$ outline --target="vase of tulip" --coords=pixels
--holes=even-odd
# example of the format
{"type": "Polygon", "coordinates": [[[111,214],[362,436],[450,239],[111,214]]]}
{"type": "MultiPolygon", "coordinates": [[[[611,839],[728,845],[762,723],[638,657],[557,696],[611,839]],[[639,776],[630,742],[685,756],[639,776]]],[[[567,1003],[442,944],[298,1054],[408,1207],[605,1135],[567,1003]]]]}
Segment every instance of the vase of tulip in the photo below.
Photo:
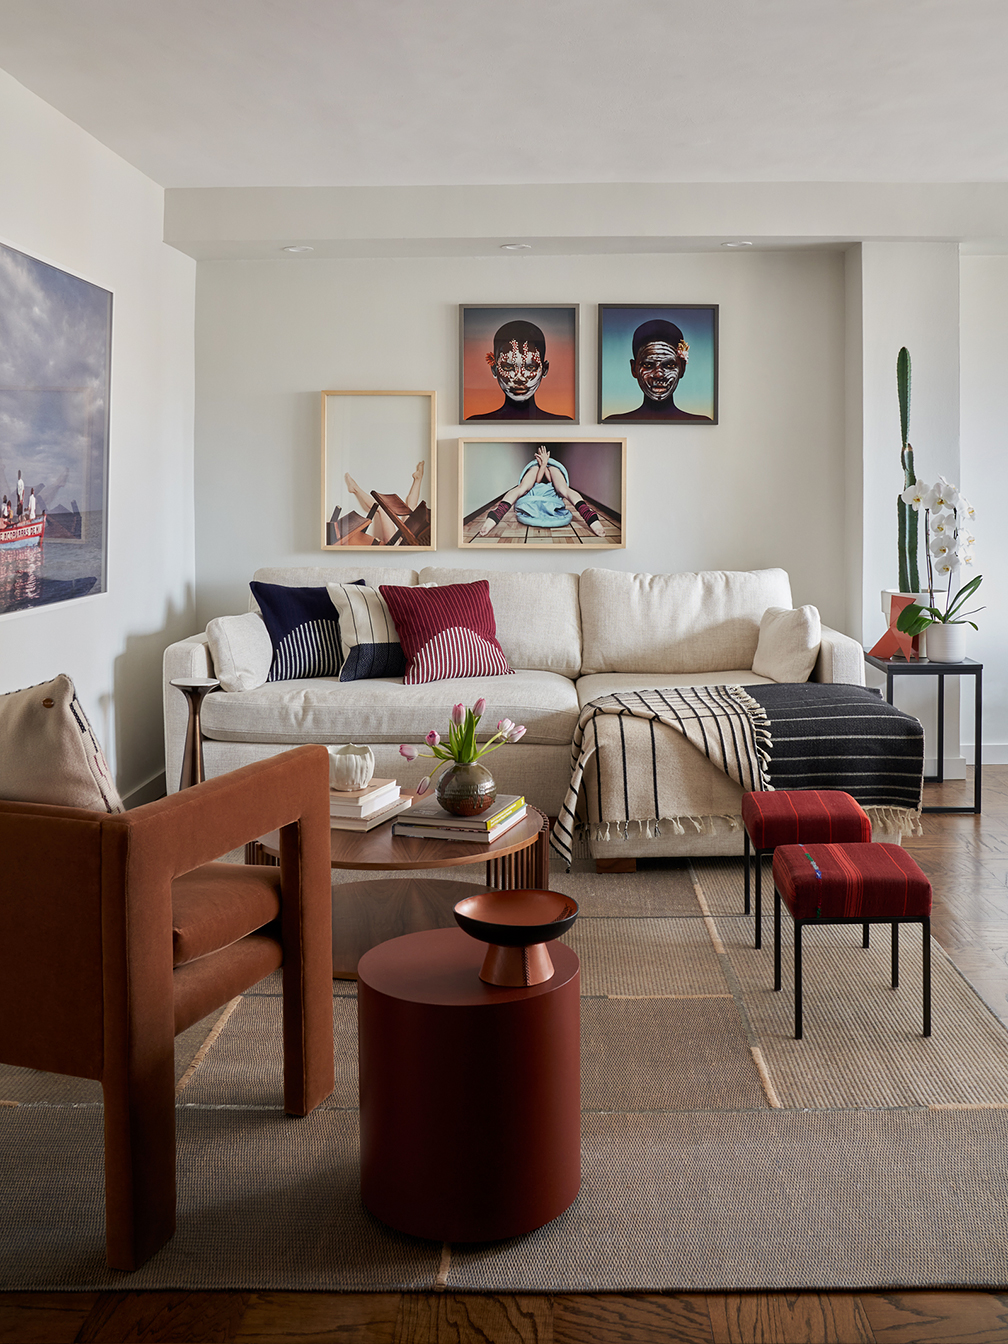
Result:
{"type": "Polygon", "coordinates": [[[435,775],[446,766],[436,785],[436,796],[441,807],[454,816],[476,816],[487,810],[496,798],[496,784],[490,771],[479,759],[504,744],[517,742],[527,730],[509,719],[499,721],[494,735],[482,743],[477,742],[477,728],[486,707],[485,698],[480,697],[471,709],[457,703],[451,710],[448,738],[444,741],[434,728],[425,737],[427,752],[411,744],[400,744],[400,754],[410,762],[425,754],[439,762],[420,783],[418,793],[422,795],[429,789],[435,775]]]}

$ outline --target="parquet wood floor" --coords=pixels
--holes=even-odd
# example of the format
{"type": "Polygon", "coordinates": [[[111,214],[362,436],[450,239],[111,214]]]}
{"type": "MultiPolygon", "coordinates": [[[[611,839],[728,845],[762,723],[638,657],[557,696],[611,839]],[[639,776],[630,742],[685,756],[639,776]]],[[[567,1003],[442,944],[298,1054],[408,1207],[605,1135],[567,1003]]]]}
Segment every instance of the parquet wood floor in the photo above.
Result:
{"type": "MultiPolygon", "coordinates": [[[[344,1344],[754,1344],[989,1344],[1008,1344],[1008,1293],[932,1292],[681,1295],[588,1295],[564,1296],[419,1294],[131,1293],[0,1294],[0,1344],[143,1341],[244,1342],[332,1341],[344,1344]]],[[[925,834],[906,843],[928,874],[935,889],[932,931],[995,1012],[1008,1024],[1008,767],[986,767],[982,816],[925,816],[925,834]]],[[[972,800],[972,779],[927,788],[927,801],[955,804],[972,800]]]]}
{"type": "Polygon", "coordinates": [[[566,526],[553,528],[527,526],[519,523],[512,510],[494,530],[485,537],[479,538],[477,534],[485,516],[482,514],[463,527],[464,544],[505,546],[516,545],[553,546],[571,546],[611,544],[620,544],[620,525],[600,510],[599,515],[605,534],[603,538],[596,537],[577,515],[566,526]]]}

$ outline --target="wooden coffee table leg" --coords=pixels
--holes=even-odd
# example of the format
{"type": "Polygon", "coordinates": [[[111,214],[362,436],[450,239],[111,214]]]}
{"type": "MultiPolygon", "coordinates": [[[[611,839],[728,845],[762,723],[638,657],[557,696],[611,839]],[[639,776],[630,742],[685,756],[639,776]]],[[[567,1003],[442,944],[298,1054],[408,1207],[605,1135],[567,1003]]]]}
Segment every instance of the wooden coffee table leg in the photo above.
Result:
{"type": "Polygon", "coordinates": [[[486,885],[498,890],[549,889],[549,819],[537,809],[529,807],[527,814],[541,818],[541,825],[537,834],[524,849],[517,853],[486,861],[486,885]]]}

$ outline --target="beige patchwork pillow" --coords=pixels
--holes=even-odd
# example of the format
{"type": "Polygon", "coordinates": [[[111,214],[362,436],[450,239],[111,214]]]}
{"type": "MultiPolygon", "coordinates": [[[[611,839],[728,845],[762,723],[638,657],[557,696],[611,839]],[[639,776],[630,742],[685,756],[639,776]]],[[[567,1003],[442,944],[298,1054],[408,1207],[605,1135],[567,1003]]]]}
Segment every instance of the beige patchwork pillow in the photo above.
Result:
{"type": "Polygon", "coordinates": [[[273,657],[272,641],[263,619],[257,611],[239,615],[222,617],[211,620],[205,630],[216,676],[225,692],[248,691],[264,685],[268,677],[273,657]]]}
{"type": "Polygon", "coordinates": [[[0,796],[6,800],[47,804],[116,813],[125,811],[100,745],[78,700],[71,679],[63,673],[47,683],[0,695],[0,796]]]}
{"type": "Polygon", "coordinates": [[[812,604],[796,609],[777,607],[768,607],[761,618],[758,644],[752,667],[753,672],[779,683],[806,682],[811,674],[818,656],[821,639],[821,623],[818,611],[812,604]]]}

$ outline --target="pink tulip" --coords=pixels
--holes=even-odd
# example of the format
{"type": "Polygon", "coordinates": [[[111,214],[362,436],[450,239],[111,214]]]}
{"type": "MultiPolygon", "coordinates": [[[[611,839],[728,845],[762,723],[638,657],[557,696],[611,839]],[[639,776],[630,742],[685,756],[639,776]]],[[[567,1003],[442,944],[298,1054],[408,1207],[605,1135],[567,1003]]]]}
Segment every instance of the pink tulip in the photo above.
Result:
{"type": "Polygon", "coordinates": [[[486,709],[486,698],[480,697],[474,705],[472,711],[475,717],[478,718],[482,716],[486,709]]]}
{"type": "Polygon", "coordinates": [[[511,743],[517,742],[525,733],[527,729],[523,726],[513,726],[507,736],[507,741],[511,743]]]}
{"type": "Polygon", "coordinates": [[[425,740],[428,746],[435,747],[440,743],[440,735],[433,729],[427,733],[425,740]]]}
{"type": "Polygon", "coordinates": [[[461,726],[465,717],[465,707],[460,703],[453,706],[450,717],[452,723],[456,726],[461,726]]]}
{"type": "Polygon", "coordinates": [[[498,722],[497,727],[498,733],[507,736],[515,726],[512,720],[506,718],[498,722]]]}
{"type": "Polygon", "coordinates": [[[417,795],[423,795],[428,791],[431,781],[429,776],[422,778],[417,789],[417,795]]]}
{"type": "Polygon", "coordinates": [[[411,762],[416,759],[419,754],[419,750],[416,746],[409,744],[401,744],[399,749],[401,754],[407,761],[411,762]]]}

